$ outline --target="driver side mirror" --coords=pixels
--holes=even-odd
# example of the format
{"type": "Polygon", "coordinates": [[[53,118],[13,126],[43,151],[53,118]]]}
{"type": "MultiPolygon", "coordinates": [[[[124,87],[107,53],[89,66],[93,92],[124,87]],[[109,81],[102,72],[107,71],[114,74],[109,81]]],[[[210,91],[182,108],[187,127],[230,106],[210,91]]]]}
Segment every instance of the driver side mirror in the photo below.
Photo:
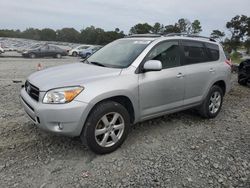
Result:
{"type": "Polygon", "coordinates": [[[143,66],[143,72],[156,71],[161,71],[162,69],[162,65],[161,61],[157,60],[149,60],[148,62],[147,60],[143,66]]]}

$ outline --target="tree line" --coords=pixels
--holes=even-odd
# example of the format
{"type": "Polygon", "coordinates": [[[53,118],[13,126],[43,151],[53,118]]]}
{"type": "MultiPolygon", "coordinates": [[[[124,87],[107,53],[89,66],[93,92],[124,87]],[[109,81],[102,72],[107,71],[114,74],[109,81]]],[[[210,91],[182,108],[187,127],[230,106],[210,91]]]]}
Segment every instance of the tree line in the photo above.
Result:
{"type": "MultiPolygon", "coordinates": [[[[51,41],[58,41],[78,43],[97,44],[103,45],[125,36],[124,32],[117,28],[112,31],[105,31],[104,29],[92,26],[82,29],[80,32],[73,28],[66,28],[55,30],[48,28],[41,29],[29,28],[23,31],[17,30],[12,30],[4,29],[0,30],[0,37],[10,37],[32,39],[36,40],[51,41]]],[[[229,21],[225,25],[231,36],[226,38],[225,31],[221,31],[217,29],[213,30],[210,36],[212,38],[220,41],[223,45],[226,51],[231,52],[232,50],[237,51],[238,47],[244,46],[247,50],[248,54],[250,47],[250,18],[245,15],[237,15],[229,21]]],[[[191,21],[184,18],[180,18],[176,23],[168,25],[164,25],[158,22],[152,25],[145,23],[139,23],[135,25],[129,30],[129,34],[137,34],[154,33],[163,34],[176,33],[199,34],[202,30],[201,22],[199,20],[195,20],[191,21]]]]}
{"type": "Polygon", "coordinates": [[[49,41],[57,41],[68,42],[77,43],[94,44],[98,44],[103,45],[120,38],[122,38],[125,36],[124,33],[117,28],[113,31],[104,31],[104,29],[93,27],[95,26],[91,26],[81,30],[80,32],[73,28],[63,28],[58,30],[54,30],[50,28],[39,29],[33,28],[27,28],[27,29],[23,31],[17,30],[12,30],[6,29],[0,30],[0,37],[4,37],[21,38],[36,40],[49,41]]]}

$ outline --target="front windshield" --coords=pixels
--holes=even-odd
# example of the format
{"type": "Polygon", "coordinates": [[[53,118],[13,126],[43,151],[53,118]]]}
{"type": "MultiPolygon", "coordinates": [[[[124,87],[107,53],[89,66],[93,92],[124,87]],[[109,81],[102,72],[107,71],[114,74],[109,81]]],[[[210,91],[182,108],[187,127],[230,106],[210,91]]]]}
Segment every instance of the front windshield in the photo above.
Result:
{"type": "Polygon", "coordinates": [[[107,67],[121,68],[125,68],[129,66],[150,43],[152,41],[148,40],[134,39],[133,40],[129,39],[125,40],[121,40],[117,40],[107,45],[99,50],[87,59],[87,60],[90,64],[92,62],[100,64],[107,67]]]}

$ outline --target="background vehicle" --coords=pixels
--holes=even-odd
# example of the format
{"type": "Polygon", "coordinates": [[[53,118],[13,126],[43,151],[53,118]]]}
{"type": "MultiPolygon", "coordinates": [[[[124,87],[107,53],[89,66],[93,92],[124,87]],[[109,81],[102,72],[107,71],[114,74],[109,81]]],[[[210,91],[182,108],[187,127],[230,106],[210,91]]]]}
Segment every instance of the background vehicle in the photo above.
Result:
{"type": "Polygon", "coordinates": [[[215,118],[221,110],[224,95],[230,90],[231,67],[228,63],[222,48],[220,44],[211,39],[191,35],[176,34],[164,37],[157,35],[137,35],[115,41],[107,45],[88,58],[84,62],[56,67],[36,72],[28,78],[21,92],[21,102],[32,121],[45,130],[70,136],[80,136],[81,140],[93,151],[100,154],[112,152],[122,144],[128,133],[130,125],[139,122],[167,114],[191,108],[197,108],[203,118],[215,118]]]}
{"type": "Polygon", "coordinates": [[[76,47],[70,50],[69,49],[68,55],[73,56],[78,56],[79,54],[79,52],[92,46],[93,45],[82,45],[77,47],[76,47]]]}
{"type": "Polygon", "coordinates": [[[37,46],[39,47],[34,47],[26,51],[22,52],[22,56],[25,57],[35,58],[36,57],[53,57],[60,58],[67,55],[67,52],[56,46],[45,44],[47,45],[37,46]]]}
{"type": "Polygon", "coordinates": [[[103,47],[101,46],[92,46],[79,52],[79,56],[82,58],[87,58],[88,57],[103,47]]]}
{"type": "Polygon", "coordinates": [[[4,51],[4,50],[1,46],[0,48],[0,54],[5,52],[4,51]]]}
{"type": "Polygon", "coordinates": [[[245,85],[250,84],[250,59],[248,59],[243,61],[242,61],[239,66],[238,71],[238,83],[241,85],[245,85]]]}

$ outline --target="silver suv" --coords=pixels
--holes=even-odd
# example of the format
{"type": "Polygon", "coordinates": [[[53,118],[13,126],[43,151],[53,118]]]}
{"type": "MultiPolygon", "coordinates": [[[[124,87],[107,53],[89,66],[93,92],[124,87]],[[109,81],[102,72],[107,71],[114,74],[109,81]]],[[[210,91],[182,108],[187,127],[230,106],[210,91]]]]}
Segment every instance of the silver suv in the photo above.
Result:
{"type": "Polygon", "coordinates": [[[21,93],[20,99],[25,111],[31,119],[39,128],[56,133],[71,136],[80,136],[81,140],[93,151],[100,154],[112,152],[122,144],[128,134],[130,125],[139,122],[167,114],[191,108],[198,109],[203,118],[215,118],[220,111],[224,96],[230,89],[231,68],[219,43],[204,37],[177,35],[166,36],[148,35],[137,35],[117,40],[107,45],[83,62],[50,68],[37,72],[29,76],[21,93]]]}

